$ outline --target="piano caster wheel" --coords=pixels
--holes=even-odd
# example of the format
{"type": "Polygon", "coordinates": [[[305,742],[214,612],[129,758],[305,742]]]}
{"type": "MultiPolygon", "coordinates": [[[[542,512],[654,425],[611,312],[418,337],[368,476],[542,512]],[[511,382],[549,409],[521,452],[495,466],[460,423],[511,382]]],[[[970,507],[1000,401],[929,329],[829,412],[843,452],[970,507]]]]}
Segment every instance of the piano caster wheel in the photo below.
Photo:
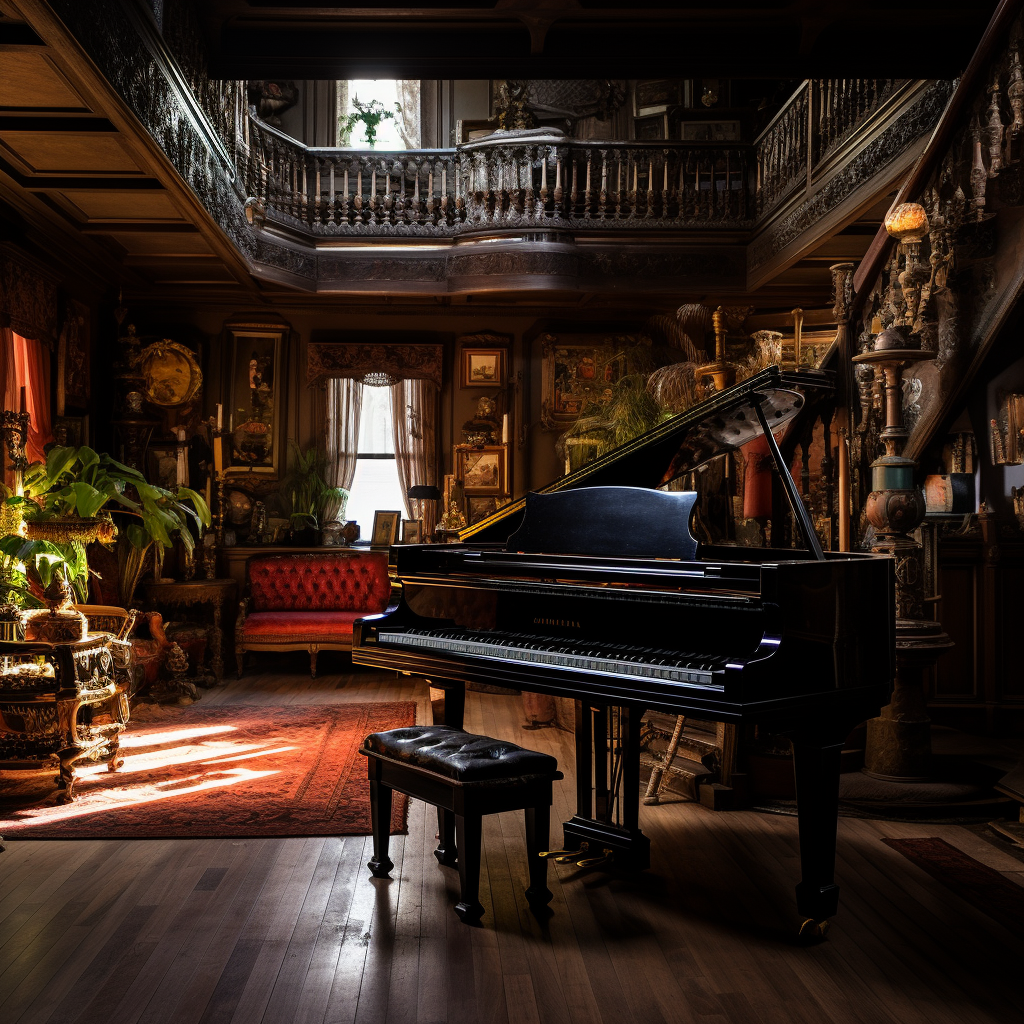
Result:
{"type": "Polygon", "coordinates": [[[594,867],[605,864],[610,864],[613,862],[614,852],[611,848],[603,848],[601,856],[588,857],[576,861],[578,867],[585,868],[594,867]]]}
{"type": "Polygon", "coordinates": [[[829,927],[829,919],[817,921],[812,918],[807,918],[801,924],[799,930],[799,937],[800,941],[810,944],[820,942],[826,938],[829,927]]]}

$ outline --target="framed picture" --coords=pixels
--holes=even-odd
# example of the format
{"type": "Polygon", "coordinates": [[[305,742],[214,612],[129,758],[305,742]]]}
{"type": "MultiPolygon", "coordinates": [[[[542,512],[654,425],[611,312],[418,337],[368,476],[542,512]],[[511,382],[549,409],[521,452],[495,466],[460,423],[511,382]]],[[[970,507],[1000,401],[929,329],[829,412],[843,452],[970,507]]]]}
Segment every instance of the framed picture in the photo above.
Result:
{"type": "Polygon", "coordinates": [[[471,496],[466,498],[467,506],[467,525],[473,526],[498,510],[498,498],[494,496],[471,496]]]}
{"type": "Polygon", "coordinates": [[[371,548],[386,547],[397,542],[399,526],[401,515],[401,511],[383,511],[377,510],[374,515],[374,521],[371,539],[371,548]]]}
{"type": "Polygon", "coordinates": [[[250,472],[275,477],[281,472],[285,426],[283,363],[283,348],[289,329],[286,325],[233,324],[226,326],[230,363],[225,410],[230,436],[225,459],[225,473],[250,472]]]}
{"type": "Polygon", "coordinates": [[[708,142],[739,141],[741,136],[741,121],[723,121],[719,122],[702,120],[698,121],[680,121],[680,137],[682,141],[708,142]]]}
{"type": "Polygon", "coordinates": [[[154,443],[149,445],[146,451],[146,477],[148,482],[172,491],[177,491],[177,445],[172,443],[154,443]]]}
{"type": "Polygon", "coordinates": [[[668,139],[668,114],[658,114],[652,116],[638,117],[634,119],[634,133],[636,141],[660,141],[668,139]]]}
{"type": "Polygon", "coordinates": [[[89,308],[82,303],[69,299],[66,318],[59,340],[57,390],[57,415],[63,416],[68,408],[88,409],[91,393],[91,356],[89,338],[89,308]]]}
{"type": "Polygon", "coordinates": [[[507,488],[506,461],[507,451],[505,445],[488,445],[478,446],[460,445],[455,447],[456,461],[455,466],[457,478],[463,485],[465,495],[505,495],[507,488]]]}
{"type": "Polygon", "coordinates": [[[542,398],[541,413],[542,425],[547,429],[562,429],[575,422],[587,404],[605,405],[612,400],[614,386],[626,372],[626,351],[637,342],[632,336],[568,335],[561,337],[548,334],[542,337],[542,398]]]}
{"type": "Polygon", "coordinates": [[[679,82],[675,80],[641,80],[636,83],[634,94],[634,115],[638,117],[664,113],[679,102],[679,82]]]}
{"type": "Polygon", "coordinates": [[[411,544],[416,544],[423,543],[422,533],[423,529],[423,519],[406,520],[402,519],[402,543],[411,544]]]}
{"type": "Polygon", "coordinates": [[[52,431],[55,443],[62,447],[79,447],[90,444],[89,427],[89,419],[88,415],[78,416],[70,416],[62,415],[54,417],[52,431]]]}
{"type": "Polygon", "coordinates": [[[464,347],[462,351],[462,369],[461,384],[462,388],[479,387],[501,387],[505,385],[505,350],[500,348],[486,348],[464,347]]]}

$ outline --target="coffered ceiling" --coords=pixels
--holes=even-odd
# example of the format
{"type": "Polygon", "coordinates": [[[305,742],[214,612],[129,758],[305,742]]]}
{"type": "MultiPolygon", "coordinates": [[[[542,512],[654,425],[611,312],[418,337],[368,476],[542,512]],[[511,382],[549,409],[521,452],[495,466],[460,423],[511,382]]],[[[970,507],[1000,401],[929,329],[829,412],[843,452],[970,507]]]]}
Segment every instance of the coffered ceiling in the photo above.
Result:
{"type": "Polygon", "coordinates": [[[207,0],[199,7],[216,74],[224,77],[355,78],[513,78],[790,77],[953,77],[965,66],[996,5],[996,0],[703,0],[557,0],[443,0],[401,5],[364,0],[315,4],[292,0],[207,0]]]}

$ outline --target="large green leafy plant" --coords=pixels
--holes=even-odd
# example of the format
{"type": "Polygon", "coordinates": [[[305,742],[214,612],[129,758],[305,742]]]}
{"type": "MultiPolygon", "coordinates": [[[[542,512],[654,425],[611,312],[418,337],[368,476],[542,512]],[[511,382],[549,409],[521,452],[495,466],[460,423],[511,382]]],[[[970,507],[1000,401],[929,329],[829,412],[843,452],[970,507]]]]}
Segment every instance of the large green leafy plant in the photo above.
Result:
{"type": "Polygon", "coordinates": [[[290,445],[293,456],[291,469],[281,485],[291,501],[291,524],[293,530],[318,529],[320,525],[320,513],[324,499],[329,489],[323,477],[323,457],[315,445],[302,449],[293,441],[290,445]]]}
{"type": "Polygon", "coordinates": [[[72,588],[79,600],[87,599],[88,568],[85,552],[86,539],[112,543],[121,529],[128,551],[122,561],[121,595],[126,604],[131,601],[146,551],[155,543],[169,549],[177,537],[189,553],[194,547],[193,525],[198,536],[210,523],[210,511],[201,495],[186,486],[171,491],[149,483],[141,473],[88,447],[53,447],[44,462],[32,463],[24,474],[24,495],[4,498],[4,520],[24,520],[28,533],[54,527],[51,539],[25,538],[26,529],[7,527],[0,541],[0,591],[26,604],[37,603],[26,584],[31,581],[46,592],[61,581],[72,588]]]}

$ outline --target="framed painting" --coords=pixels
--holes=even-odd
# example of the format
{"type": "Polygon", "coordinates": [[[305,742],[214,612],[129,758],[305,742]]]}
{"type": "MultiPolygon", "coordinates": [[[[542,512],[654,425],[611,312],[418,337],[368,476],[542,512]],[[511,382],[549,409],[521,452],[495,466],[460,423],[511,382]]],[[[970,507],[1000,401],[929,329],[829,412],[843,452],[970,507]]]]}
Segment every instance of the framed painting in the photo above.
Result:
{"type": "Polygon", "coordinates": [[[475,525],[498,510],[498,498],[494,496],[471,496],[466,498],[467,508],[467,525],[475,525]]]}
{"type": "Polygon", "coordinates": [[[456,477],[463,485],[465,495],[488,495],[501,496],[507,492],[507,448],[503,445],[486,445],[478,446],[460,445],[455,447],[456,461],[456,477]]]}
{"type": "Polygon", "coordinates": [[[76,416],[57,415],[53,420],[52,431],[55,443],[62,447],[79,447],[90,444],[89,425],[89,419],[88,415],[76,416]]]}
{"type": "Polygon", "coordinates": [[[59,341],[58,353],[57,414],[64,417],[67,408],[88,409],[91,393],[91,356],[89,338],[89,310],[87,306],[74,300],[68,300],[68,310],[59,341]]]}
{"type": "Polygon", "coordinates": [[[418,519],[408,520],[402,519],[402,543],[409,544],[418,544],[423,543],[422,530],[423,532],[423,519],[418,519]]]}
{"type": "Polygon", "coordinates": [[[371,537],[371,547],[377,548],[388,547],[398,541],[398,532],[401,519],[401,512],[396,510],[377,510],[374,515],[373,531],[371,537]]]}
{"type": "Polygon", "coordinates": [[[461,356],[462,364],[461,384],[462,388],[481,387],[503,387],[506,382],[505,359],[505,350],[500,348],[487,348],[463,347],[461,356]]]}
{"type": "Polygon", "coordinates": [[[680,137],[682,141],[709,142],[739,141],[741,134],[741,123],[737,121],[720,121],[694,120],[680,122],[680,137]]]}
{"type": "Polygon", "coordinates": [[[549,334],[542,337],[542,400],[541,413],[542,425],[547,429],[562,429],[575,422],[587,404],[605,405],[612,400],[614,386],[627,372],[626,350],[636,344],[636,339],[628,336],[570,335],[559,337],[549,334]]]}
{"type": "Polygon", "coordinates": [[[679,87],[680,83],[676,80],[643,80],[637,81],[634,90],[634,117],[640,117],[664,113],[679,102],[679,87]]]}
{"type": "Polygon", "coordinates": [[[289,329],[282,325],[237,324],[226,327],[230,361],[226,410],[228,415],[229,443],[225,459],[225,473],[250,472],[275,477],[281,473],[285,424],[284,398],[286,391],[283,370],[283,348],[289,329]]]}

